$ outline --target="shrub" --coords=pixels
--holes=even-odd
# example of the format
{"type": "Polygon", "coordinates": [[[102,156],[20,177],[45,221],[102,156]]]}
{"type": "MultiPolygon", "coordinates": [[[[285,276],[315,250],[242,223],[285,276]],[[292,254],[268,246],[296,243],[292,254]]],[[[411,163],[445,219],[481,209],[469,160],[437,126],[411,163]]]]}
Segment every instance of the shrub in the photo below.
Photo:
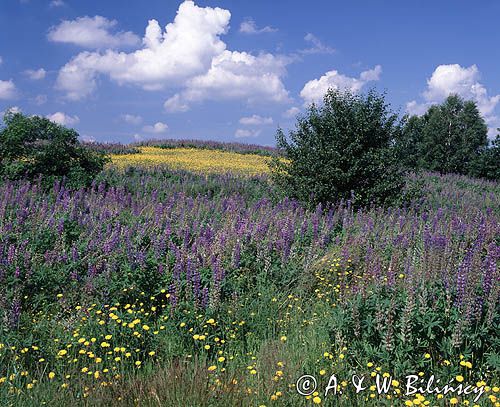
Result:
{"type": "Polygon", "coordinates": [[[385,95],[371,91],[365,95],[356,95],[348,91],[342,92],[330,89],[324,97],[324,104],[320,107],[312,104],[304,117],[299,117],[294,131],[287,138],[280,128],[277,133],[277,145],[287,160],[276,158],[271,163],[274,179],[287,195],[303,201],[315,204],[351,199],[356,206],[390,203],[397,195],[403,183],[402,171],[396,161],[392,145],[401,128],[397,115],[390,112],[385,100],[385,95]]]}
{"type": "Polygon", "coordinates": [[[38,116],[26,116],[20,113],[8,112],[4,118],[5,125],[0,132],[0,175],[8,179],[16,179],[24,177],[33,178],[42,175],[45,182],[50,182],[57,178],[67,177],[68,185],[74,187],[89,184],[93,177],[101,171],[107,160],[105,155],[90,150],[79,143],[77,132],[38,116]]]}

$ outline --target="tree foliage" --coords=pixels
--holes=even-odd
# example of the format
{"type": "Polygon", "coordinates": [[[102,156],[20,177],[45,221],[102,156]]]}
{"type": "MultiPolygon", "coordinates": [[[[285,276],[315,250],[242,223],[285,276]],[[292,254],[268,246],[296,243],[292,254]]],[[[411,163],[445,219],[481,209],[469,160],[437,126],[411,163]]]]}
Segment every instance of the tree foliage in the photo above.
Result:
{"type": "MultiPolygon", "coordinates": [[[[469,175],[480,178],[499,181],[500,179],[500,134],[497,134],[496,139],[492,143],[490,147],[482,150],[481,152],[471,163],[469,175]]],[[[500,132],[500,128],[496,130],[500,132]]]]}
{"type": "Polygon", "coordinates": [[[42,117],[36,116],[27,116],[20,113],[7,112],[4,118],[5,125],[0,131],[0,175],[9,179],[15,179],[24,177],[33,178],[42,175],[45,180],[56,178],[66,177],[70,185],[78,186],[89,182],[95,175],[101,171],[107,160],[106,156],[91,150],[81,145],[78,140],[78,134],[75,130],[67,128],[42,117]]]}
{"type": "Polygon", "coordinates": [[[321,106],[311,105],[304,116],[298,118],[295,130],[291,131],[288,137],[279,128],[276,136],[278,148],[284,153],[286,160],[275,158],[271,164],[273,177],[286,194],[299,200],[315,204],[351,199],[356,206],[387,203],[397,196],[403,181],[402,171],[395,159],[393,143],[402,129],[397,115],[391,112],[385,101],[385,96],[373,90],[364,95],[357,95],[347,91],[328,90],[321,106]]]}
{"type": "Polygon", "coordinates": [[[486,151],[488,145],[487,132],[487,127],[474,101],[466,101],[457,95],[450,95],[441,105],[432,105],[423,116],[413,116],[408,119],[401,135],[398,139],[396,145],[397,154],[401,162],[410,168],[418,168],[445,173],[471,174],[473,164],[478,165],[478,157],[486,151]]]}

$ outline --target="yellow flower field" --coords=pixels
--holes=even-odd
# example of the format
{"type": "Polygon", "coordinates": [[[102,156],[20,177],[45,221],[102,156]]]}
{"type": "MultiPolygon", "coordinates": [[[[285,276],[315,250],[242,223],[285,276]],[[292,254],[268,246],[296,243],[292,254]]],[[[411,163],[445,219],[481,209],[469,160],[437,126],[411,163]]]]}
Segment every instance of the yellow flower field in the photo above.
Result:
{"type": "Polygon", "coordinates": [[[122,169],[131,166],[151,167],[160,166],[165,166],[174,169],[186,170],[203,173],[224,173],[228,172],[239,173],[249,175],[257,175],[269,172],[268,164],[269,158],[254,154],[242,154],[218,150],[199,149],[191,148],[182,148],[164,149],[156,147],[140,147],[140,153],[124,155],[111,155],[112,165],[122,169]]]}

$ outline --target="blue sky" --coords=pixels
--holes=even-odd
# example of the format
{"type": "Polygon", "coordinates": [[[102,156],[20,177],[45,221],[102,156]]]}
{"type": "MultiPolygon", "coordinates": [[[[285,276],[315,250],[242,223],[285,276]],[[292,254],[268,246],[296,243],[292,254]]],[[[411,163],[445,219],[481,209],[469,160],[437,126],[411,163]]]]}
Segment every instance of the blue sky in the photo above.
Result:
{"type": "Polygon", "coordinates": [[[394,110],[421,114],[431,104],[440,102],[451,92],[476,101],[489,126],[491,137],[500,125],[500,54],[498,26],[500,4],[497,0],[472,1],[331,1],[189,1],[151,0],[145,1],[91,0],[3,0],[0,11],[0,112],[13,107],[29,114],[38,114],[74,128],[87,140],[128,142],[153,138],[191,138],[273,144],[276,127],[292,128],[296,116],[310,102],[320,100],[323,93],[330,87],[362,92],[372,87],[385,91],[394,110]]]}

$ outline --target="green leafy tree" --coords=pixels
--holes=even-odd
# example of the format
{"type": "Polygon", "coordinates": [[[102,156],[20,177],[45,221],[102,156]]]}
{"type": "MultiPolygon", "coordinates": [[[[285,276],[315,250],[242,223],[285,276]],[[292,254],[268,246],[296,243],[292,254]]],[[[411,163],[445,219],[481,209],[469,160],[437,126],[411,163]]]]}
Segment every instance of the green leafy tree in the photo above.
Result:
{"type": "MultiPolygon", "coordinates": [[[[489,180],[500,181],[500,134],[497,134],[496,139],[492,143],[490,147],[483,149],[479,155],[471,162],[470,175],[480,178],[484,178],[489,180]]],[[[500,128],[496,130],[500,132],[500,128]]]]}
{"type": "Polygon", "coordinates": [[[424,125],[424,120],[420,117],[415,115],[410,117],[405,117],[404,122],[405,123],[403,128],[396,140],[395,145],[395,152],[399,161],[405,168],[412,169],[417,169],[419,166],[419,160],[422,153],[422,140],[424,125]]]}
{"type": "Polygon", "coordinates": [[[402,171],[397,162],[392,146],[401,130],[401,124],[397,115],[392,113],[385,101],[385,96],[373,90],[364,95],[357,95],[347,91],[329,90],[324,97],[323,105],[319,106],[312,104],[304,116],[298,118],[295,130],[290,132],[288,138],[279,128],[276,136],[278,148],[282,150],[285,159],[275,158],[270,165],[274,179],[287,195],[312,204],[351,199],[356,206],[388,203],[398,195],[404,179],[402,171]]]}
{"type": "Polygon", "coordinates": [[[101,171],[108,158],[104,155],[90,150],[78,142],[78,132],[55,123],[45,118],[37,116],[27,116],[20,113],[7,112],[4,118],[4,125],[0,132],[0,175],[9,179],[15,179],[23,177],[33,178],[41,174],[45,180],[49,181],[55,178],[67,177],[69,185],[78,186],[89,183],[94,176],[101,171]]]}
{"type": "Polygon", "coordinates": [[[407,123],[403,132],[411,139],[410,143],[404,139],[399,153],[400,157],[408,156],[405,161],[414,162],[416,167],[443,173],[453,173],[468,174],[472,163],[488,145],[487,136],[487,127],[474,101],[464,101],[459,95],[450,95],[442,104],[431,106],[421,118],[410,118],[407,123]]]}

